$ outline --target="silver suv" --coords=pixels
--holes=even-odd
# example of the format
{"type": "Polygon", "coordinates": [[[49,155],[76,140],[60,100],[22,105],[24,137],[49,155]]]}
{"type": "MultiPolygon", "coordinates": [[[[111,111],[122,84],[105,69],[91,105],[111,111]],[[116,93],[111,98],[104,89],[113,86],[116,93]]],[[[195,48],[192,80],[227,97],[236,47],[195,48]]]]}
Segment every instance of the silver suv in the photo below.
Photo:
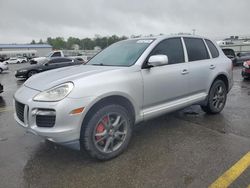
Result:
{"type": "Polygon", "coordinates": [[[133,39],[117,42],[100,52],[85,65],[63,68],[42,73],[28,79],[24,84],[15,94],[14,98],[16,111],[15,116],[16,121],[28,131],[54,142],[87,151],[92,157],[102,160],[108,160],[122,153],[128,145],[132,132],[134,124],[146,120],[180,109],[193,104],[200,104],[202,109],[207,113],[214,114],[221,112],[225,105],[228,91],[232,88],[232,63],[216,45],[208,39],[194,36],[163,36],[152,38],[133,39]]]}

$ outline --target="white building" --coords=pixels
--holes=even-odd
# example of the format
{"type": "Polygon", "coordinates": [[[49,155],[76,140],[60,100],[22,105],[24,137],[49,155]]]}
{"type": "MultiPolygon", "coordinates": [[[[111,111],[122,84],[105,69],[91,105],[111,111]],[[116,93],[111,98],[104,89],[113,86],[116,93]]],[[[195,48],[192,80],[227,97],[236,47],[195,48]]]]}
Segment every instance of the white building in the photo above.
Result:
{"type": "Polygon", "coordinates": [[[221,41],[217,41],[217,44],[223,49],[232,49],[236,52],[234,53],[246,52],[250,52],[250,37],[246,36],[245,37],[239,36],[232,36],[230,37],[225,39],[221,41]]]}
{"type": "Polygon", "coordinates": [[[51,50],[52,52],[52,46],[47,44],[0,44],[0,56],[3,57],[8,57],[25,56],[30,57],[39,56],[43,56],[47,55],[51,50]]]}

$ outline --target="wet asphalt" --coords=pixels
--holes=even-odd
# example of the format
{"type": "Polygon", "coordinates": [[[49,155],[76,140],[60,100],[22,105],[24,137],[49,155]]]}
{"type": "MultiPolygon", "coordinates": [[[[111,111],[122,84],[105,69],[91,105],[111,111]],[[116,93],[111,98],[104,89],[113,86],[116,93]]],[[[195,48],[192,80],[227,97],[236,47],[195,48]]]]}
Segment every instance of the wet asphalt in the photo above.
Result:
{"type": "MultiPolygon", "coordinates": [[[[27,66],[27,64],[20,65],[9,65],[10,70],[0,74],[0,82],[4,85],[5,91],[0,96],[0,187],[72,187],[179,187],[207,187],[235,163],[250,150],[250,82],[242,79],[240,74],[241,68],[237,66],[234,70],[234,86],[229,94],[226,106],[223,112],[217,115],[207,115],[201,111],[200,106],[193,106],[140,124],[135,127],[134,134],[127,150],[120,156],[110,161],[104,162],[93,160],[84,153],[66,148],[47,142],[40,138],[29,133],[25,133],[23,129],[17,125],[13,118],[13,107],[12,102],[14,92],[24,83],[14,78],[14,71],[21,67],[27,66]]],[[[250,169],[248,169],[229,187],[247,187],[250,183],[250,169]]]]}

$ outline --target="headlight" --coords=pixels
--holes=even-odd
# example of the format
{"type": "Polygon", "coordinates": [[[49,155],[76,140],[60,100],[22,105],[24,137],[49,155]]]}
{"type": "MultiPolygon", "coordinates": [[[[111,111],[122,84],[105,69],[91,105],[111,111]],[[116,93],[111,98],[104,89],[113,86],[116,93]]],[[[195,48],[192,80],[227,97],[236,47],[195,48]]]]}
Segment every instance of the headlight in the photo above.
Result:
{"type": "Polygon", "coordinates": [[[243,65],[245,68],[249,68],[249,66],[248,62],[244,62],[243,65]]]}
{"type": "Polygon", "coordinates": [[[35,101],[52,102],[54,102],[59,101],[65,98],[72,90],[74,86],[72,82],[68,82],[54,87],[48,90],[42,92],[37,95],[32,99],[35,101]]]}

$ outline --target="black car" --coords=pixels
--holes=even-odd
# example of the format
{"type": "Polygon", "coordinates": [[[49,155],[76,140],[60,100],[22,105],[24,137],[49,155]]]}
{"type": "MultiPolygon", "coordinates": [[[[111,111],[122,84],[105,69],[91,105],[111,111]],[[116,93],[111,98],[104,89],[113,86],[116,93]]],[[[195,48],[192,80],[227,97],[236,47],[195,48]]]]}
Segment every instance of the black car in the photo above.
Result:
{"type": "Polygon", "coordinates": [[[233,65],[236,65],[237,64],[237,60],[236,55],[234,50],[229,48],[224,48],[226,49],[222,49],[222,50],[227,57],[232,60],[233,65]]]}
{"type": "Polygon", "coordinates": [[[240,52],[242,53],[238,53],[237,56],[237,64],[243,64],[245,62],[250,60],[250,52],[240,52]]]}
{"type": "Polygon", "coordinates": [[[79,65],[83,64],[82,62],[75,59],[68,58],[64,58],[60,57],[61,58],[54,58],[42,64],[36,65],[32,65],[28,67],[23,68],[16,71],[15,76],[15,77],[20,78],[28,78],[37,73],[46,71],[58,68],[69,66],[79,65]]]}
{"type": "Polygon", "coordinates": [[[4,92],[3,91],[3,86],[0,82],[0,93],[4,92]]]}

